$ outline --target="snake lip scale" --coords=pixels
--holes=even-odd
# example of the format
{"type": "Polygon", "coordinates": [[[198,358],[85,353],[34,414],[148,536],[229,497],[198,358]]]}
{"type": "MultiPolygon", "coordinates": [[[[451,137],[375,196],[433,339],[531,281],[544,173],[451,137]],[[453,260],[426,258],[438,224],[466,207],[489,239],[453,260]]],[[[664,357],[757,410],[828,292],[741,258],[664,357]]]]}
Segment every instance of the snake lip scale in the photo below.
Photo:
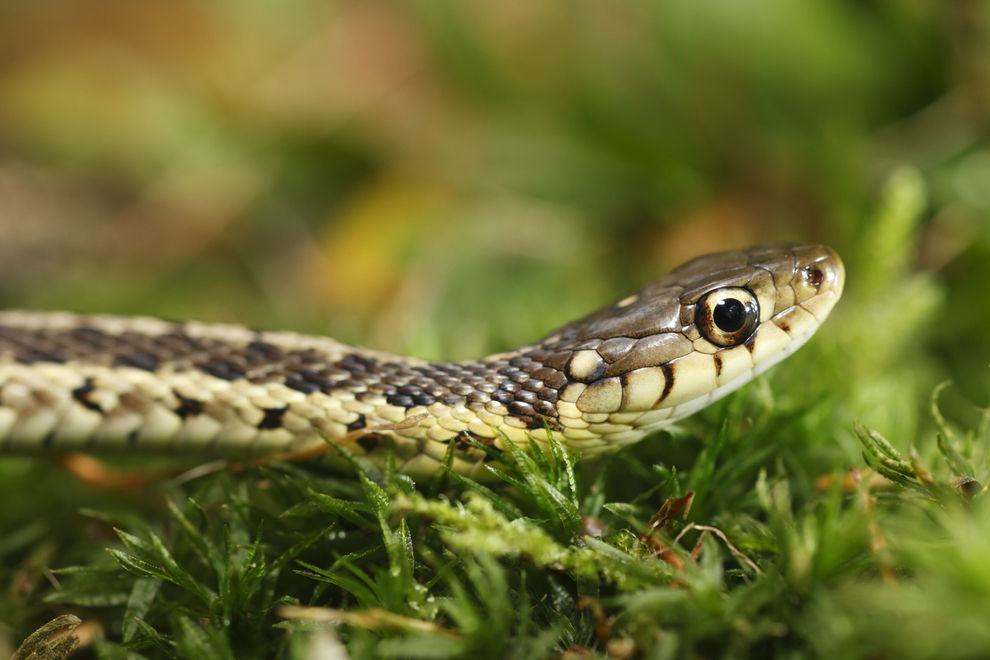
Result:
{"type": "Polygon", "coordinates": [[[841,295],[844,279],[843,263],[831,249],[817,245],[788,245],[713,254],[694,259],[629,296],[515,350],[467,362],[430,362],[342,344],[329,338],[252,330],[241,326],[52,312],[0,311],[0,451],[11,453],[78,451],[154,451],[173,454],[258,455],[307,451],[331,439],[379,461],[391,446],[400,470],[415,475],[435,473],[453,443],[453,470],[477,477],[491,454],[476,447],[476,442],[503,452],[506,438],[517,444],[547,443],[549,433],[582,457],[618,448],[680,419],[732,391],[793,352],[817,330],[841,295]]]}

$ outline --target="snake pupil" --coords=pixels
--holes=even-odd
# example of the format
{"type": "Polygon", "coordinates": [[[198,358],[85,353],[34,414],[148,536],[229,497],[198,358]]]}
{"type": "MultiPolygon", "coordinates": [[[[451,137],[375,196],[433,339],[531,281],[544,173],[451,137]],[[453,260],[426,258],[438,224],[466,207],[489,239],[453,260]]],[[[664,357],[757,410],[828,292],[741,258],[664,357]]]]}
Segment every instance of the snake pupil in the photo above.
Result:
{"type": "Polygon", "coordinates": [[[730,298],[719,301],[716,305],[712,313],[712,319],[716,326],[724,332],[731,333],[740,330],[746,322],[746,306],[740,301],[733,298],[730,298]]]}

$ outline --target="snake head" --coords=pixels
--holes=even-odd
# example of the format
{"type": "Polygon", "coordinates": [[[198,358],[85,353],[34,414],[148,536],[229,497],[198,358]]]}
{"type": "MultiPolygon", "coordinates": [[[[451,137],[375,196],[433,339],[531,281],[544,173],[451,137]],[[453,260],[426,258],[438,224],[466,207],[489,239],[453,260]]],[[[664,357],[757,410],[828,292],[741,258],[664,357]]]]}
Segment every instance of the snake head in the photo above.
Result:
{"type": "Polygon", "coordinates": [[[580,446],[582,434],[591,443],[631,442],[651,430],[676,421],[745,384],[756,375],[790,355],[816,331],[840,297],[844,281],[844,265],[833,250],[820,245],[791,245],[712,254],[689,261],[663,278],[608,307],[566,326],[540,343],[531,355],[546,366],[561,370],[568,380],[559,390],[559,420],[569,439],[580,446]]]}

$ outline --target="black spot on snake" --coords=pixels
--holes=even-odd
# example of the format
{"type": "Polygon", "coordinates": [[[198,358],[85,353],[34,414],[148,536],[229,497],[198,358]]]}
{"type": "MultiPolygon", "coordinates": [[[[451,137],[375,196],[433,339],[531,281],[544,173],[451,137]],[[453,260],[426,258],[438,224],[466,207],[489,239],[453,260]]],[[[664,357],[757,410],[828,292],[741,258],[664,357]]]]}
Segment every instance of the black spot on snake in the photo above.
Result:
{"type": "Polygon", "coordinates": [[[158,360],[154,355],[147,353],[131,353],[133,354],[121,355],[114,358],[113,362],[113,366],[122,366],[138,368],[146,371],[153,372],[157,370],[159,366],[158,360]]]}
{"type": "Polygon", "coordinates": [[[300,368],[285,375],[285,384],[293,389],[309,394],[318,391],[329,393],[335,389],[347,389],[354,390],[359,382],[355,381],[335,381],[325,374],[310,368],[300,368]]]}
{"type": "Polygon", "coordinates": [[[181,332],[170,332],[155,336],[155,342],[167,347],[179,355],[185,355],[192,351],[203,350],[207,348],[205,342],[198,342],[188,335],[181,332]]]}
{"type": "Polygon", "coordinates": [[[366,424],[366,419],[365,415],[359,413],[356,419],[348,424],[346,428],[350,431],[354,431],[359,430],[365,428],[366,424]]]}
{"type": "Polygon", "coordinates": [[[70,332],[71,336],[75,339],[90,344],[99,345],[108,342],[112,337],[103,332],[94,328],[86,326],[73,328],[70,332]]]}
{"type": "Polygon", "coordinates": [[[228,360],[218,359],[198,366],[203,370],[203,371],[220,379],[231,381],[246,378],[246,373],[242,367],[228,360]]]}
{"type": "Polygon", "coordinates": [[[16,357],[17,362],[28,365],[40,362],[61,363],[65,361],[62,357],[54,353],[32,350],[30,349],[16,357]]]}
{"type": "Polygon", "coordinates": [[[249,342],[246,347],[248,350],[253,351],[270,358],[277,358],[285,354],[280,348],[270,343],[259,340],[249,342]]]}
{"type": "Polygon", "coordinates": [[[380,434],[372,433],[359,437],[356,441],[359,446],[367,452],[370,453],[379,447],[383,442],[384,438],[380,434]]]}
{"type": "Polygon", "coordinates": [[[469,431],[464,430],[458,433],[453,439],[456,449],[460,451],[467,451],[475,446],[471,440],[478,441],[478,438],[469,431]]]}
{"type": "Polygon", "coordinates": [[[755,331],[747,338],[744,344],[751,354],[752,354],[755,346],[757,333],[755,331]]]}
{"type": "Polygon", "coordinates": [[[311,384],[316,386],[322,391],[328,393],[339,388],[353,390],[357,390],[362,383],[358,381],[347,379],[338,382],[323,374],[314,372],[312,376],[308,377],[306,381],[311,384]]]}
{"type": "Polygon", "coordinates": [[[258,430],[280,428],[282,424],[282,419],[287,411],[288,409],[288,405],[278,408],[265,408],[263,418],[257,425],[258,430]]]}
{"type": "Polygon", "coordinates": [[[102,413],[104,412],[99,405],[88,398],[95,389],[92,378],[87,378],[84,383],[77,388],[73,389],[71,393],[74,399],[87,409],[102,413]]]}
{"type": "Polygon", "coordinates": [[[715,364],[716,376],[720,375],[723,366],[723,362],[721,357],[717,352],[713,356],[714,362],[715,364]]]}
{"type": "Polygon", "coordinates": [[[436,403],[437,399],[432,395],[425,392],[413,396],[413,401],[415,405],[422,406],[428,406],[436,403]]]}
{"type": "Polygon", "coordinates": [[[552,417],[535,417],[527,422],[527,428],[532,429],[547,428],[553,431],[561,432],[565,430],[556,418],[552,417]]]}
{"type": "Polygon", "coordinates": [[[669,364],[665,363],[660,365],[660,368],[664,376],[665,383],[664,388],[658,400],[658,404],[666,399],[673,387],[675,378],[673,369],[669,364]]]}
{"type": "Polygon", "coordinates": [[[391,405],[404,408],[411,408],[415,405],[412,397],[404,394],[394,393],[395,394],[386,395],[386,402],[391,405]]]}
{"type": "Polygon", "coordinates": [[[284,383],[287,387],[306,394],[311,394],[317,392],[320,388],[316,385],[305,380],[297,374],[293,373],[286,376],[284,383]]]}
{"type": "Polygon", "coordinates": [[[495,446],[495,439],[476,435],[468,431],[461,431],[454,439],[458,444],[454,448],[465,450],[476,446],[471,441],[472,439],[486,448],[483,458],[483,462],[489,462],[497,460],[504,451],[495,446]],[[466,443],[469,447],[460,447],[461,443],[466,443]]]}
{"type": "Polygon", "coordinates": [[[333,364],[334,367],[353,373],[359,373],[372,371],[378,366],[378,360],[372,357],[355,354],[348,354],[342,359],[333,364]]]}
{"type": "Polygon", "coordinates": [[[195,399],[186,397],[173,389],[173,393],[180,402],[179,406],[174,411],[181,419],[185,419],[191,416],[200,415],[203,411],[203,403],[195,399]]]}

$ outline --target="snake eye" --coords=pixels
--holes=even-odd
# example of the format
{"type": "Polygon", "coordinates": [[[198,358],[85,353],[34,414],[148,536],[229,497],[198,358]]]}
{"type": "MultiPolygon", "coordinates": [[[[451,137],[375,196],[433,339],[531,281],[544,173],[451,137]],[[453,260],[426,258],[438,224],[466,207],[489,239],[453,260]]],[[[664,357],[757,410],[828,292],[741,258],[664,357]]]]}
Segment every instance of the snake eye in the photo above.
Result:
{"type": "Polygon", "coordinates": [[[695,321],[697,328],[706,339],[719,346],[733,346],[741,343],[748,339],[755,329],[759,319],[759,304],[754,294],[747,289],[739,287],[727,287],[711,291],[699,300],[696,306],[695,321]]]}

